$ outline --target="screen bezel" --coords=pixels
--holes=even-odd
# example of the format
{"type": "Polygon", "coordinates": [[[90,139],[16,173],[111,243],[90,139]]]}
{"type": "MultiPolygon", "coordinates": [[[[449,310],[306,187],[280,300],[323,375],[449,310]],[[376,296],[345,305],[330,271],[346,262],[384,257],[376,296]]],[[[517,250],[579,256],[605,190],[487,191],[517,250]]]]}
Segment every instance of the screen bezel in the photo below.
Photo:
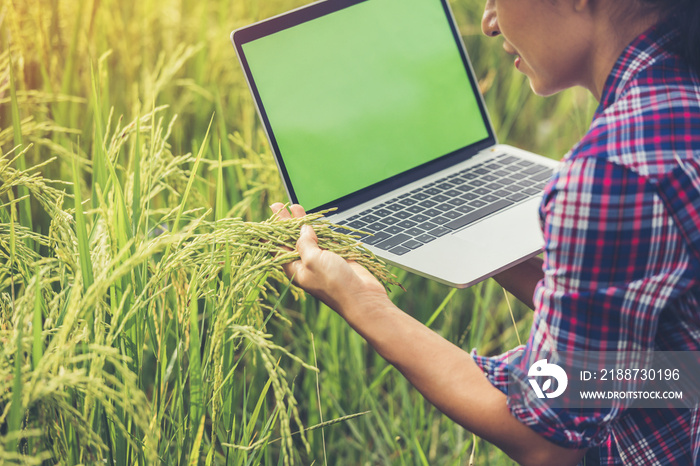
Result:
{"type": "MultiPolygon", "coordinates": [[[[389,192],[466,160],[483,150],[497,143],[494,131],[472,67],[449,4],[446,0],[435,0],[441,3],[460,54],[470,85],[477,98],[477,102],[488,136],[484,139],[447,154],[342,197],[328,202],[322,205],[309,208],[306,212],[310,213],[337,207],[337,212],[352,208],[389,192]]],[[[299,203],[271,126],[242,46],[247,43],[341,10],[370,0],[322,0],[242,28],[231,32],[231,39],[255,102],[259,117],[262,123],[289,198],[292,203],[299,203]]]]}

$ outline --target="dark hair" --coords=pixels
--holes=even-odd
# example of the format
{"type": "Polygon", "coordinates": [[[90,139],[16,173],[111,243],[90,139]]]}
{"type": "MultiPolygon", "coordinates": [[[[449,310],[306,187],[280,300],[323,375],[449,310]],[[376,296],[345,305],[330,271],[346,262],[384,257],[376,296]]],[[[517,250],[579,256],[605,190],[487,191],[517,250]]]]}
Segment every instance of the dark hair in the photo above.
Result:
{"type": "Polygon", "coordinates": [[[700,0],[641,0],[641,3],[646,5],[654,9],[661,14],[663,19],[673,22],[680,34],[679,38],[675,45],[675,52],[682,56],[696,73],[700,76],[700,0]]]}

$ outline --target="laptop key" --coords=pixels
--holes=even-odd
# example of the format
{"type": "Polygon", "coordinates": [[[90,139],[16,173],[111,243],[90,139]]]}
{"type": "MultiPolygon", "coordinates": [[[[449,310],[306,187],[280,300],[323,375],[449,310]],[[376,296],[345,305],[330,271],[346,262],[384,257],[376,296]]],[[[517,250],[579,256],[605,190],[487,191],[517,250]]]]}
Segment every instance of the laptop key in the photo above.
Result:
{"type": "Polygon", "coordinates": [[[476,221],[513,204],[513,202],[508,200],[500,200],[483,208],[467,214],[446,224],[445,227],[452,230],[456,230],[476,221]]]}
{"type": "Polygon", "coordinates": [[[383,223],[389,225],[393,225],[399,222],[401,220],[392,216],[390,216],[388,217],[384,218],[380,221],[383,223]]]}
{"type": "Polygon", "coordinates": [[[417,235],[414,239],[424,244],[425,244],[432,241],[436,239],[436,237],[426,233],[423,234],[418,236],[417,235]]]}
{"type": "Polygon", "coordinates": [[[383,232],[379,232],[371,236],[369,236],[363,240],[364,243],[369,245],[373,245],[382,241],[386,240],[392,236],[387,233],[383,232]]]}
{"type": "Polygon", "coordinates": [[[388,251],[390,252],[397,255],[402,255],[408,252],[410,252],[410,249],[403,246],[398,246],[388,251]]]}
{"type": "Polygon", "coordinates": [[[403,206],[398,203],[394,203],[390,204],[386,207],[387,209],[392,211],[393,212],[397,212],[403,209],[403,206]]]}
{"type": "Polygon", "coordinates": [[[411,217],[411,220],[420,223],[422,223],[429,220],[431,219],[427,216],[422,214],[418,214],[411,217]]]}
{"type": "Polygon", "coordinates": [[[533,175],[539,173],[543,171],[547,171],[551,170],[547,167],[542,165],[534,165],[530,167],[521,172],[529,175],[533,175]]]}
{"type": "Polygon", "coordinates": [[[421,233],[424,233],[434,229],[440,226],[432,222],[425,222],[420,224],[416,227],[422,230],[421,233]]]}
{"type": "Polygon", "coordinates": [[[505,183],[501,180],[497,180],[490,183],[485,187],[493,191],[504,188],[508,186],[508,183],[505,183]]]}
{"type": "Polygon", "coordinates": [[[424,230],[417,227],[413,227],[405,230],[404,233],[415,238],[425,234],[424,230]]]}
{"type": "Polygon", "coordinates": [[[393,216],[400,219],[406,219],[412,216],[410,212],[406,211],[397,211],[393,216]]]}
{"type": "Polygon", "coordinates": [[[446,234],[451,232],[452,230],[448,228],[442,226],[438,226],[438,227],[434,229],[429,231],[428,234],[429,234],[436,237],[444,236],[446,234]]]}
{"type": "Polygon", "coordinates": [[[433,218],[431,221],[436,224],[441,225],[443,225],[449,222],[452,219],[443,216],[440,216],[433,218]]]}
{"type": "Polygon", "coordinates": [[[426,210],[422,213],[430,218],[439,216],[442,212],[440,210],[432,209],[428,209],[426,210]]]}
{"type": "Polygon", "coordinates": [[[456,211],[464,214],[467,213],[474,211],[475,209],[474,207],[467,205],[462,205],[458,207],[454,210],[456,211]]]}
{"type": "Polygon", "coordinates": [[[403,232],[405,230],[397,225],[393,225],[386,228],[382,231],[393,235],[395,235],[403,232]]]}
{"type": "Polygon", "coordinates": [[[515,174],[502,178],[502,181],[506,183],[509,187],[517,183],[522,180],[523,176],[524,175],[515,174]]]}
{"type": "Polygon", "coordinates": [[[451,210],[454,206],[450,204],[447,202],[435,206],[435,209],[441,212],[445,212],[451,210]]]}
{"type": "Polygon", "coordinates": [[[425,231],[417,227],[411,227],[404,231],[408,236],[413,236],[414,238],[421,235],[425,233],[425,231]]]}
{"type": "Polygon", "coordinates": [[[392,212],[386,209],[379,209],[372,212],[375,215],[380,217],[381,218],[389,216],[392,212]]]}
{"type": "Polygon", "coordinates": [[[529,197],[527,194],[521,193],[515,193],[507,196],[507,199],[517,202],[521,201],[529,197]]]}
{"type": "Polygon", "coordinates": [[[376,247],[387,251],[393,248],[410,239],[412,239],[407,235],[403,233],[389,238],[385,240],[375,244],[376,247]]]}
{"type": "Polygon", "coordinates": [[[363,221],[356,220],[345,224],[345,225],[351,228],[358,229],[360,229],[366,225],[368,224],[363,221]]]}
{"type": "Polygon", "coordinates": [[[423,245],[424,244],[420,242],[415,240],[409,240],[405,242],[400,246],[402,246],[411,249],[415,249],[423,245]]]}
{"type": "Polygon", "coordinates": [[[465,183],[455,187],[455,189],[462,192],[468,192],[472,190],[474,188],[468,184],[465,183]]]}
{"type": "Polygon", "coordinates": [[[429,196],[429,195],[423,192],[417,192],[419,193],[412,194],[411,199],[413,199],[419,201],[427,199],[429,196]]]}
{"type": "Polygon", "coordinates": [[[372,223],[376,222],[380,220],[380,218],[374,215],[369,214],[367,215],[362,216],[361,221],[368,223],[372,223]]]}
{"type": "Polygon", "coordinates": [[[454,210],[443,213],[443,217],[445,217],[451,219],[455,219],[461,217],[463,214],[455,210],[454,210]]]}
{"type": "Polygon", "coordinates": [[[535,175],[530,177],[531,180],[540,181],[548,180],[552,176],[552,172],[547,170],[545,170],[535,175]]]}
{"type": "Polygon", "coordinates": [[[384,224],[380,222],[374,222],[374,223],[364,226],[362,229],[371,233],[376,233],[383,230],[387,225],[384,224]]]}
{"type": "Polygon", "coordinates": [[[442,194],[440,194],[435,196],[434,196],[430,199],[432,200],[441,203],[446,201],[450,198],[442,194]]]}
{"type": "Polygon", "coordinates": [[[408,207],[406,210],[409,212],[416,214],[422,213],[422,212],[426,209],[418,205],[413,205],[415,206],[408,207]]]}
{"type": "Polygon", "coordinates": [[[438,203],[430,199],[428,199],[419,203],[419,205],[425,208],[429,208],[434,206],[438,203]]]}
{"type": "Polygon", "coordinates": [[[397,226],[398,226],[405,229],[413,227],[417,225],[417,222],[414,221],[409,219],[407,219],[398,223],[397,226]]]}

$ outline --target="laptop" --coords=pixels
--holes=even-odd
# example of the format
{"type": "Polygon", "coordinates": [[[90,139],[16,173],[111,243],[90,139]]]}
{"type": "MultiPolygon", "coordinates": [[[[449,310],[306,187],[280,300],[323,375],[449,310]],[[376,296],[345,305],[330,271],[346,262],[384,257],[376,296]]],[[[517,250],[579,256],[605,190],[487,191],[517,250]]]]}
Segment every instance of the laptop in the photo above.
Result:
{"type": "Polygon", "coordinates": [[[328,220],[361,231],[361,242],[376,255],[394,265],[454,287],[467,287],[540,253],[543,243],[537,212],[542,192],[556,161],[498,143],[448,1],[444,0],[323,0],[231,32],[231,37],[290,200],[311,212],[337,207],[328,220]]]}

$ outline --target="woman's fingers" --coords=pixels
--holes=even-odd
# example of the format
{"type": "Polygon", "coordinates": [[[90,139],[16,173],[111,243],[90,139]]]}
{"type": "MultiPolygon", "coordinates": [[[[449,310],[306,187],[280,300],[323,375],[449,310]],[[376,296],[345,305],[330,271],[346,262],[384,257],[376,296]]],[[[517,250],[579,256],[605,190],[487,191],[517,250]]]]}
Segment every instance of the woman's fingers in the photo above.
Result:
{"type": "MultiPolygon", "coordinates": [[[[302,206],[297,204],[292,205],[289,209],[285,208],[285,204],[279,203],[273,203],[270,207],[278,220],[291,220],[292,217],[297,218],[305,217],[306,213],[302,206]]],[[[299,242],[301,242],[303,237],[306,241],[311,241],[316,247],[318,250],[317,241],[317,237],[311,226],[303,226],[300,237],[297,244],[297,248],[301,254],[299,247],[299,242]],[[311,238],[305,238],[304,232],[307,227],[311,234],[311,238]]],[[[283,265],[283,268],[287,276],[291,278],[297,274],[304,266],[301,260],[297,260],[283,265]]]]}
{"type": "Polygon", "coordinates": [[[302,225],[300,236],[296,244],[296,248],[300,256],[300,260],[295,261],[287,265],[286,273],[289,277],[294,276],[295,280],[300,286],[304,285],[304,279],[309,273],[313,273],[313,265],[322,251],[318,245],[318,238],[313,228],[309,225],[302,225]]]}
{"type": "Polygon", "coordinates": [[[301,229],[301,233],[296,245],[302,262],[306,264],[311,262],[321,251],[318,245],[318,238],[313,228],[309,225],[303,225],[301,229]]]}
{"type": "Polygon", "coordinates": [[[286,206],[283,204],[278,202],[271,205],[270,208],[272,209],[273,213],[273,214],[277,216],[277,219],[288,219],[292,218],[288,210],[284,208],[286,206]]]}
{"type": "Polygon", "coordinates": [[[290,209],[292,213],[295,218],[300,218],[305,216],[306,214],[305,210],[301,205],[295,204],[290,207],[290,209]]]}
{"type": "Polygon", "coordinates": [[[286,220],[293,218],[291,217],[298,218],[304,217],[306,213],[304,209],[301,205],[295,204],[288,209],[284,208],[286,205],[278,202],[271,205],[270,207],[278,219],[286,220]]]}

